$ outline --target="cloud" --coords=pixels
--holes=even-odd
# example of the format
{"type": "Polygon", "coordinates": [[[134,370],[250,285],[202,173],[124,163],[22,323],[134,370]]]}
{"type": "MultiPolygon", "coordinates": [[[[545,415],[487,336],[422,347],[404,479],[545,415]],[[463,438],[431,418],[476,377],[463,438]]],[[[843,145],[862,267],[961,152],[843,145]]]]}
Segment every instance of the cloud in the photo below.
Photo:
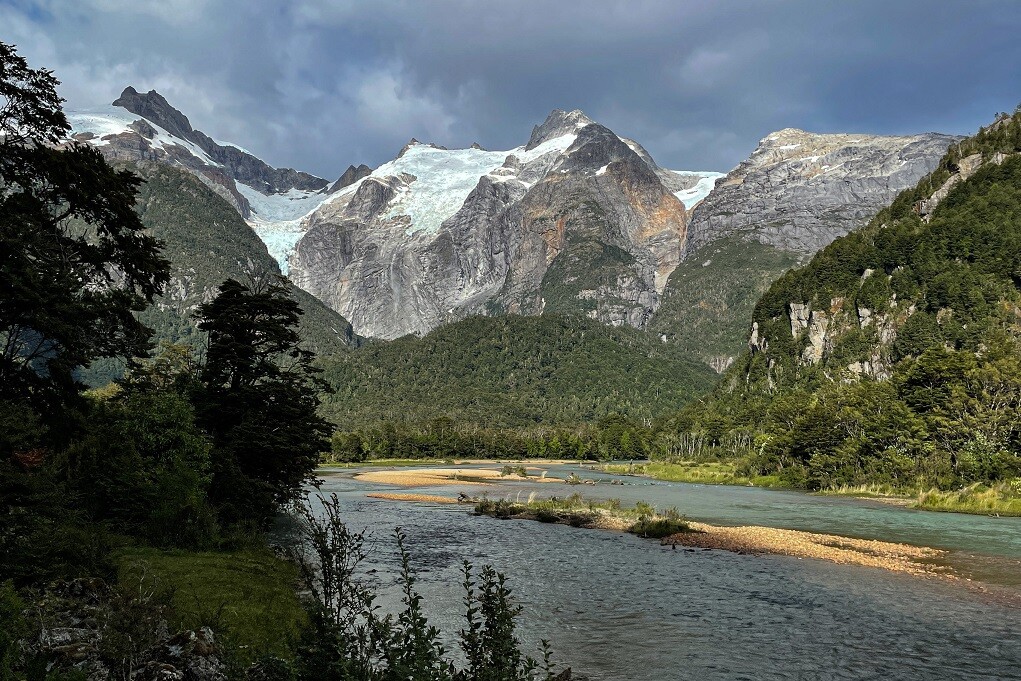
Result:
{"type": "Polygon", "coordinates": [[[159,90],[201,130],[248,147],[273,164],[288,165],[333,178],[351,163],[384,163],[412,136],[454,147],[477,141],[490,148],[509,148],[525,142],[532,127],[553,108],[580,108],[621,134],[638,139],[664,167],[727,170],[744,158],[769,131],[789,126],[818,131],[897,133],[930,130],[969,132],[1021,99],[1021,77],[1014,66],[1021,60],[1021,6],[1011,0],[933,4],[927,0],[859,0],[853,3],[821,3],[816,0],[700,3],[646,0],[477,2],[466,0],[377,0],[248,0],[0,0],[0,40],[16,43],[33,65],[54,68],[71,107],[110,103],[125,85],[159,90]]]}
{"type": "Polygon", "coordinates": [[[362,128],[384,135],[391,134],[395,131],[406,131],[429,140],[447,141],[451,136],[451,131],[456,119],[447,110],[445,103],[441,100],[416,91],[414,87],[402,79],[399,67],[373,70],[360,75],[354,87],[355,115],[362,128]]]}

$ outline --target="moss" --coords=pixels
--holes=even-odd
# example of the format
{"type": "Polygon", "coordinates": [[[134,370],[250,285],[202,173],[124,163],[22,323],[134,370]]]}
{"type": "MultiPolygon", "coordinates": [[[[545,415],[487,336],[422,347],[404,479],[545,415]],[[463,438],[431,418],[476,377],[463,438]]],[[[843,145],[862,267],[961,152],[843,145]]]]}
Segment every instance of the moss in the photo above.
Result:
{"type": "Polygon", "coordinates": [[[173,593],[172,604],[179,618],[173,625],[183,628],[212,627],[240,664],[247,664],[267,654],[288,658],[292,656],[293,647],[306,620],[306,615],[296,594],[297,572],[294,565],[275,556],[267,549],[226,552],[161,551],[149,548],[124,548],[116,551],[114,557],[121,582],[146,582],[158,589],[169,589],[173,593]]]}

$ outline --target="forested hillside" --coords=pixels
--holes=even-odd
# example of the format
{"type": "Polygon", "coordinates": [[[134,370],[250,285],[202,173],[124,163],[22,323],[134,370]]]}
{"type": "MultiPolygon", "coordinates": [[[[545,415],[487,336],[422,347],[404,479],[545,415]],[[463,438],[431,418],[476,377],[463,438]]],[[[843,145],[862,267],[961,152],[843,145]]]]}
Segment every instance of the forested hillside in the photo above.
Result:
{"type": "Polygon", "coordinates": [[[671,275],[660,305],[649,325],[649,330],[667,341],[677,344],[718,371],[724,370],[746,345],[748,326],[756,301],[781,274],[800,262],[797,255],[760,242],[727,237],[707,245],[681,262],[671,275]]]}
{"type": "Polygon", "coordinates": [[[710,397],[684,411],[670,426],[680,431],[699,433],[712,442],[736,432],[757,436],[745,459],[751,468],[780,473],[789,483],[816,488],[865,483],[946,488],[977,482],[1009,481],[1021,475],[1021,346],[1021,115],[999,117],[995,123],[952,148],[931,175],[900,196],[863,229],[833,242],[807,265],[783,275],[756,304],[750,345],[710,397]]]}
{"type": "Polygon", "coordinates": [[[642,421],[674,410],[710,387],[714,374],[699,363],[683,358],[675,349],[630,328],[608,328],[595,321],[576,317],[547,315],[540,317],[474,317],[438,329],[421,338],[411,336],[389,342],[374,343],[327,360],[325,376],[337,392],[327,398],[323,408],[328,418],[342,427],[367,426],[381,421],[415,423],[441,417],[492,427],[563,426],[584,423],[615,413],[642,421]]]}
{"type": "MultiPolygon", "coordinates": [[[[212,299],[219,285],[229,277],[245,282],[269,283],[280,274],[279,267],[257,235],[225,200],[191,174],[181,169],[159,163],[119,164],[144,179],[138,193],[137,210],[148,233],[163,242],[163,254],[171,263],[171,278],[164,294],[150,307],[139,314],[139,320],[154,330],[154,340],[199,346],[204,340],[192,315],[199,305],[212,299]]],[[[291,295],[303,309],[300,328],[303,342],[321,355],[345,349],[356,341],[351,326],[345,319],[302,290],[292,286],[291,295]]],[[[96,363],[84,377],[87,382],[100,386],[123,372],[123,364],[115,360],[96,363]]]]}

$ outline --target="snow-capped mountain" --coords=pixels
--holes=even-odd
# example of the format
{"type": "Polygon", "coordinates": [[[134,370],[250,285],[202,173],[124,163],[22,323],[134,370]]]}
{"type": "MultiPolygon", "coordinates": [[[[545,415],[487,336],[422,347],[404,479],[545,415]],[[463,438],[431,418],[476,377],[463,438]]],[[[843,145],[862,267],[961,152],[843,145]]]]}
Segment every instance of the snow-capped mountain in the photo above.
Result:
{"type": "Polygon", "coordinates": [[[375,169],[351,166],[334,182],[288,168],[273,168],[238,145],[217,141],[192,128],[188,118],[153,90],[142,95],[129,86],[109,108],[68,113],[76,138],[97,146],[111,159],[166,163],[190,171],[238,210],[291,279],[350,320],[360,335],[388,338],[424,331],[471,314],[567,312],[584,314],[609,324],[645,327],[665,296],[671,274],[686,257],[719,238],[735,235],[806,255],[858,225],[934,165],[952,138],[934,134],[910,137],[819,135],[784,129],[765,138],[749,158],[728,174],[662,169],[638,142],[617,135],[579,111],[553,111],[521,147],[493,152],[478,146],[451,150],[412,140],[395,159],[375,169]]]}
{"type": "Polygon", "coordinates": [[[109,159],[165,163],[186,168],[231,203],[265,243],[283,272],[287,273],[287,258],[302,233],[301,221],[339,189],[365,174],[370,169],[351,167],[332,187],[326,179],[291,169],[272,167],[238,145],[218,141],[193,128],[185,115],[170,105],[158,92],[139,93],[129,86],[111,106],[89,110],[69,111],[67,115],[74,139],[96,145],[109,159]]]}
{"type": "Polygon", "coordinates": [[[677,173],[660,169],[641,146],[592,121],[580,111],[553,111],[525,145],[505,151],[488,151],[479,147],[450,150],[412,140],[395,159],[328,199],[307,218],[308,231],[299,242],[291,262],[292,279],[349,319],[359,334],[387,338],[427,331],[444,322],[477,313],[537,314],[546,311],[580,312],[608,323],[642,327],[658,304],[658,296],[683,252],[687,214],[682,197],[694,203],[704,194],[708,173],[677,173]]]}

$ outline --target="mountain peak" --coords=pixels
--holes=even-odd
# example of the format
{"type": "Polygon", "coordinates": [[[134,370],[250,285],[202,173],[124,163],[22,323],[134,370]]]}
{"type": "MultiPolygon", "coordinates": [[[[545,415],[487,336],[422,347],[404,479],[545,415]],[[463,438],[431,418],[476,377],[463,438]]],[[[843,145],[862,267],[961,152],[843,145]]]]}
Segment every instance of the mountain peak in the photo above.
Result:
{"type": "Polygon", "coordinates": [[[113,106],[118,106],[144,118],[162,127],[172,134],[184,139],[189,139],[193,130],[187,117],[180,111],[175,108],[160,94],[155,89],[142,94],[131,86],[127,86],[122,92],[119,98],[112,102],[113,106]]]}
{"type": "Polygon", "coordinates": [[[568,112],[555,108],[547,117],[542,124],[534,127],[525,150],[530,150],[549,140],[559,137],[565,134],[574,133],[595,122],[578,108],[568,112]]]}

